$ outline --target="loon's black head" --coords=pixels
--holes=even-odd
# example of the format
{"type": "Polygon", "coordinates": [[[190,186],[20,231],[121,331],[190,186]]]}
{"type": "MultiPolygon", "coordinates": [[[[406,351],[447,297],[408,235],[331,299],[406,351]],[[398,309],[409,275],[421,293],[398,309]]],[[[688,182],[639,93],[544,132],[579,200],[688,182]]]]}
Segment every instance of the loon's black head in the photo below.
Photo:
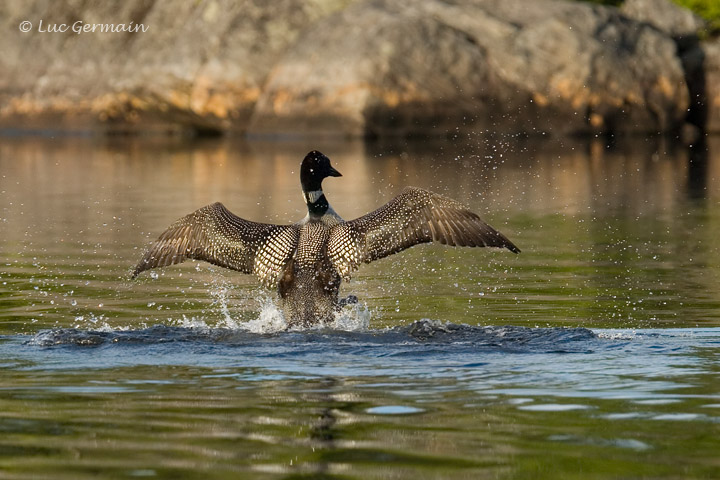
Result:
{"type": "Polygon", "coordinates": [[[329,158],[320,152],[315,150],[308,153],[304,159],[301,166],[300,174],[303,191],[309,192],[321,190],[321,184],[323,179],[327,177],[338,177],[342,175],[331,166],[329,158]]]}

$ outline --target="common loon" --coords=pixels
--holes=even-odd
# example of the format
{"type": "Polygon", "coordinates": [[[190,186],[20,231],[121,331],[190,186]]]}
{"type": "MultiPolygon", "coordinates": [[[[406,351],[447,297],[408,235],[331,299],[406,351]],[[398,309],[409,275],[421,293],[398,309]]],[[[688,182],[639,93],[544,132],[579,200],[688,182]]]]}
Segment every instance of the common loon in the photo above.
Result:
{"type": "Polygon", "coordinates": [[[180,263],[189,258],[203,260],[213,264],[257,276],[266,287],[277,288],[288,324],[307,326],[331,321],[335,312],[346,303],[358,300],[352,296],[339,301],[338,292],[342,280],[348,280],[361,263],[368,263],[398,252],[417,244],[435,241],[452,246],[488,247],[504,247],[516,253],[521,252],[510,240],[487,224],[463,205],[451,199],[417,187],[406,187],[401,193],[379,209],[351,221],[344,221],[330,206],[320,184],[327,177],[341,177],[340,173],[332,167],[329,158],[317,151],[310,151],[303,160],[300,171],[302,190],[308,209],[307,217],[292,225],[277,225],[252,222],[235,216],[220,203],[208,205],[178,220],[159,236],[133,270],[133,279],[144,270],[180,263]]]}

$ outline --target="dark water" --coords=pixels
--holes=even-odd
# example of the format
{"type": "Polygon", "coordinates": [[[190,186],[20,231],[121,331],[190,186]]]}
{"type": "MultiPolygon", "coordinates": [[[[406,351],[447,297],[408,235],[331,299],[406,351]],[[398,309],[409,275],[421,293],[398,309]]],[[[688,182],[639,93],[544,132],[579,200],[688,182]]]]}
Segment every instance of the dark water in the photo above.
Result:
{"type": "Polygon", "coordinates": [[[467,141],[401,145],[201,142],[160,139],[5,138],[0,146],[0,478],[720,478],[720,385],[720,143],[690,149],[652,140],[609,146],[600,143],[534,142],[513,138],[480,138],[467,141]],[[344,176],[324,183],[332,206],[345,218],[354,218],[380,205],[408,184],[431,188],[467,203],[518,244],[524,253],[421,246],[363,268],[344,290],[359,296],[362,303],[340,316],[333,328],[287,331],[271,297],[248,277],[192,262],[132,281],[127,276],[147,243],[175,218],[217,199],[244,218],[288,223],[304,216],[297,178],[298,162],[311,147],[325,151],[344,176]]]}
{"type": "Polygon", "coordinates": [[[228,329],[157,327],[129,331],[45,330],[33,336],[5,336],[0,344],[2,358],[0,466],[9,478],[155,477],[160,478],[295,477],[368,478],[589,478],[716,478],[720,403],[718,384],[720,329],[592,330],[581,328],[476,327],[423,320],[406,326],[357,332],[331,330],[261,334],[228,329]]]}

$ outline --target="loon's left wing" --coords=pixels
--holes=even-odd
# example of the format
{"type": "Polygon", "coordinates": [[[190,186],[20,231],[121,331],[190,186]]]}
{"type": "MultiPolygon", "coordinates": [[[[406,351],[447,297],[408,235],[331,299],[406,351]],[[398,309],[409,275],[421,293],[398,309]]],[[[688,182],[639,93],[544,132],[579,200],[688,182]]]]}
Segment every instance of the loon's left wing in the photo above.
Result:
{"type": "Polygon", "coordinates": [[[415,245],[434,241],[453,246],[484,247],[504,247],[515,253],[521,252],[509,239],[486,223],[477,215],[458,202],[447,197],[416,187],[406,187],[399,195],[378,209],[357,219],[337,225],[331,231],[328,246],[328,253],[333,264],[340,275],[346,278],[363,262],[368,263],[401,251],[415,245]]]}
{"type": "Polygon", "coordinates": [[[182,218],[169,227],[150,247],[133,271],[133,279],[144,270],[176,264],[189,259],[203,260],[216,265],[246,273],[256,274],[265,285],[272,287],[276,284],[284,266],[291,256],[296,247],[299,234],[296,226],[266,224],[249,221],[234,215],[219,202],[204,207],[182,218]]]}

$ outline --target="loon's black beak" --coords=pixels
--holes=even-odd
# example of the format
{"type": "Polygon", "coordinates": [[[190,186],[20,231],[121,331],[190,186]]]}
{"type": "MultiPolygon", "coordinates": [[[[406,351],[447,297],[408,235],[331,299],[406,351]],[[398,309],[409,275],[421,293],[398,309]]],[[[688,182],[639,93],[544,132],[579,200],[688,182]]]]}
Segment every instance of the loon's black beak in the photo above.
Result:
{"type": "Polygon", "coordinates": [[[340,177],[343,175],[331,166],[329,168],[328,176],[336,177],[340,177]]]}

